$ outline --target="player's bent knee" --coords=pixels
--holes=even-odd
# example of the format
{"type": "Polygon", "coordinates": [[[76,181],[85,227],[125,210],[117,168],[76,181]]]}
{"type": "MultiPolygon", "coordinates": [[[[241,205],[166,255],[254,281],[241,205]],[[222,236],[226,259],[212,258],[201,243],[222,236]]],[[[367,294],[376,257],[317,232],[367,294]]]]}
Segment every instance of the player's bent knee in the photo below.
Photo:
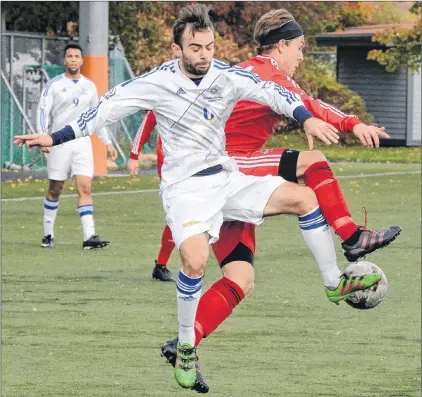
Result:
{"type": "Polygon", "coordinates": [[[91,192],[92,192],[91,188],[91,184],[87,185],[83,184],[85,185],[79,185],[78,188],[78,193],[80,197],[91,196],[91,192]]]}
{"type": "Polygon", "coordinates": [[[325,156],[322,152],[316,150],[314,151],[306,151],[300,152],[297,163],[297,176],[298,178],[302,178],[304,173],[309,167],[318,162],[324,161],[328,161],[327,160],[325,156]]]}
{"type": "Polygon", "coordinates": [[[298,215],[303,215],[308,213],[314,210],[319,205],[318,202],[317,198],[314,192],[311,188],[303,186],[302,189],[303,191],[301,195],[301,199],[298,204],[298,215]]]}
{"type": "Polygon", "coordinates": [[[51,179],[49,186],[49,192],[48,192],[51,199],[56,200],[60,199],[59,198],[64,185],[64,182],[58,181],[52,181],[51,179]]]}

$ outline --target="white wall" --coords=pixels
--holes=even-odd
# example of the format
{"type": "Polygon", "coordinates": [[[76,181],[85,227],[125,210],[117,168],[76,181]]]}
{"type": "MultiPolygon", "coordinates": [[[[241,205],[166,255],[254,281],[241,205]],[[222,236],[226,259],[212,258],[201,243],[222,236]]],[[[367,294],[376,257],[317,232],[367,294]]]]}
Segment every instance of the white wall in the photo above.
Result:
{"type": "Polygon", "coordinates": [[[422,108],[421,93],[422,89],[421,82],[421,67],[417,73],[409,77],[408,94],[408,124],[407,145],[421,145],[421,123],[422,113],[421,106],[422,108]]]}

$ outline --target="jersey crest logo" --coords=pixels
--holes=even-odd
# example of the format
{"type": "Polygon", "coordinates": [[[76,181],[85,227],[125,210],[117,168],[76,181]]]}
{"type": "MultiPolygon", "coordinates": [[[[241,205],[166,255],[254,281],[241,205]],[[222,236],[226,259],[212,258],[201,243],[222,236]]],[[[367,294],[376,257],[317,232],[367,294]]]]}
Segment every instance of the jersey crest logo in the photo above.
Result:
{"type": "Polygon", "coordinates": [[[113,88],[109,90],[105,95],[104,93],[104,98],[108,100],[110,98],[114,95],[115,95],[116,91],[116,87],[113,87],[113,88]]]}
{"type": "Polygon", "coordinates": [[[203,111],[204,118],[209,121],[213,119],[214,119],[215,115],[211,111],[206,108],[204,108],[203,111]]]}
{"type": "Polygon", "coordinates": [[[224,98],[220,95],[219,90],[217,87],[211,87],[205,91],[203,96],[207,101],[212,102],[220,101],[224,98]]]}
{"type": "Polygon", "coordinates": [[[76,107],[79,103],[79,99],[78,98],[74,98],[73,101],[74,106],[76,107]]]}

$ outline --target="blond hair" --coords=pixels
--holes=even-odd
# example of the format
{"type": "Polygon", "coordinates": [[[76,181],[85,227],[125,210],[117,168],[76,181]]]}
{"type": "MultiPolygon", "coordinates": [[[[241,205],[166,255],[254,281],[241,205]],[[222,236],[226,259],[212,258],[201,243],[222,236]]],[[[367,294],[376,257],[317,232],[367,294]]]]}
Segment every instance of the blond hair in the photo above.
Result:
{"type": "Polygon", "coordinates": [[[260,45],[257,49],[258,55],[262,54],[271,50],[276,47],[277,43],[261,46],[260,43],[262,43],[268,34],[275,29],[290,21],[295,20],[291,13],[285,9],[281,8],[282,9],[272,10],[263,15],[257,22],[255,26],[254,33],[254,40],[260,45]]]}

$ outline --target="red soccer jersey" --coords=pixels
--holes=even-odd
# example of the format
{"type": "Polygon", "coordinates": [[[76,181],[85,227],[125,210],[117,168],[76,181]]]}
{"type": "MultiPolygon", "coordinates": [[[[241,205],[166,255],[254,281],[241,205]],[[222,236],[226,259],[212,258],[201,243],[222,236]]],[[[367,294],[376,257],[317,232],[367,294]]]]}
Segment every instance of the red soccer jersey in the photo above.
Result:
{"type": "MultiPolygon", "coordinates": [[[[253,102],[242,100],[234,107],[233,111],[226,124],[225,130],[226,136],[226,150],[229,152],[252,152],[260,149],[270,137],[274,129],[283,116],[274,112],[270,107],[253,102]]],[[[330,123],[343,133],[351,132],[354,126],[362,122],[356,116],[345,114],[333,106],[312,98],[301,89],[297,83],[279,70],[276,62],[273,58],[265,56],[257,56],[253,58],[237,65],[250,71],[257,74],[262,81],[272,81],[283,87],[298,94],[308,110],[316,117],[330,123]]]]}

